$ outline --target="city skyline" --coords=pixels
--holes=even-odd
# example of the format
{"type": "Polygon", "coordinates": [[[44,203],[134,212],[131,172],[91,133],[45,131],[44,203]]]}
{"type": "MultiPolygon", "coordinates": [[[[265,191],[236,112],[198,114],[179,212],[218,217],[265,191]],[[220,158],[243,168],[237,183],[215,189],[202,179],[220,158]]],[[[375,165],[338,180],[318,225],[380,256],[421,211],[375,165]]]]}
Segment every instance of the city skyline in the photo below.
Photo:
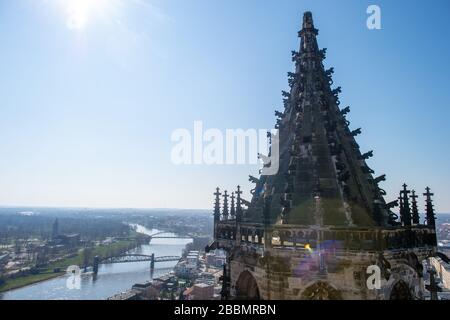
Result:
{"type": "MultiPolygon", "coordinates": [[[[248,174],[257,175],[257,167],[249,165],[178,166],[171,163],[171,133],[180,128],[192,130],[195,121],[202,120],[207,128],[229,129],[272,128],[275,124],[273,112],[282,109],[281,90],[288,89],[287,72],[294,70],[290,52],[298,49],[299,39],[293,36],[300,28],[302,13],[310,9],[319,28],[319,47],[329,47],[326,66],[335,68],[334,87],[342,86],[341,106],[351,105],[349,117],[353,130],[362,127],[362,134],[356,139],[364,151],[374,150],[374,157],[368,162],[377,175],[386,174],[388,180],[381,185],[387,192],[386,200],[393,201],[404,182],[421,194],[427,186],[433,188],[437,212],[450,212],[450,200],[446,195],[450,173],[448,167],[450,152],[444,148],[450,132],[446,122],[450,115],[445,103],[450,97],[445,85],[450,81],[450,67],[444,59],[450,52],[445,36],[450,27],[446,23],[447,1],[436,1],[431,9],[425,3],[352,1],[345,7],[326,1],[290,1],[280,4],[273,1],[264,6],[257,6],[256,1],[217,3],[213,4],[206,1],[112,1],[110,7],[102,0],[96,0],[98,7],[61,7],[51,0],[35,2],[23,0],[12,3],[0,3],[0,31],[6,50],[0,51],[0,64],[4,71],[0,76],[0,147],[3,151],[0,161],[0,206],[110,208],[167,208],[212,209],[211,192],[217,185],[226,186],[231,193],[238,180],[249,198],[248,174]],[[379,4],[382,14],[382,30],[368,30],[366,8],[371,4],[379,4]]],[[[422,197],[419,201],[421,212],[424,204],[422,197]]]]}

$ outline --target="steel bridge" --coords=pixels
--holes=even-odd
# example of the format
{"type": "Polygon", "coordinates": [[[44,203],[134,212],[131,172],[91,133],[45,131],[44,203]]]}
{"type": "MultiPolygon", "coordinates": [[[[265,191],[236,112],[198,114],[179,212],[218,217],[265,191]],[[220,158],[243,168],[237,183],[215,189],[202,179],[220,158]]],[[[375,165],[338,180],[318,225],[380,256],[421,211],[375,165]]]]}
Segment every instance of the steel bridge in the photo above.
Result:
{"type": "Polygon", "coordinates": [[[165,236],[163,235],[169,233],[167,232],[162,231],[148,236],[150,238],[149,242],[151,242],[152,239],[192,239],[193,237],[188,235],[184,236],[165,236]]]}
{"type": "Polygon", "coordinates": [[[181,257],[177,256],[164,256],[156,257],[152,254],[153,255],[135,254],[126,254],[118,256],[107,258],[99,261],[99,264],[109,264],[120,263],[143,262],[149,262],[153,265],[155,264],[154,263],[174,261],[179,261],[181,257]]]}

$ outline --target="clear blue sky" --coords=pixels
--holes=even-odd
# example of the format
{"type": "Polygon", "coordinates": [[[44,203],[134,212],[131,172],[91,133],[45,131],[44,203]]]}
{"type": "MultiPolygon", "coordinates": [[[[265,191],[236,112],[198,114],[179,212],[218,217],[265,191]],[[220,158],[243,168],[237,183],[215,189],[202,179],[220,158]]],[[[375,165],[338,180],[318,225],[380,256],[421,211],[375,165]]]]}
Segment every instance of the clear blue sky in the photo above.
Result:
{"type": "Polygon", "coordinates": [[[247,175],[257,170],[249,166],[174,166],[170,160],[172,130],[179,128],[191,129],[195,120],[202,120],[207,128],[271,128],[275,122],[273,111],[282,107],[281,90],[288,88],[286,73],[293,69],[290,52],[299,48],[297,35],[303,11],[312,10],[319,33],[319,46],[329,48],[326,66],[335,68],[335,85],[342,86],[341,104],[353,107],[349,119],[353,128],[363,127],[363,134],[358,137],[362,150],[375,150],[375,155],[369,163],[377,174],[387,173],[388,180],[383,185],[393,200],[404,181],[421,192],[428,184],[435,191],[437,210],[450,213],[450,154],[448,140],[450,136],[450,68],[449,64],[450,4],[447,0],[423,1],[298,1],[120,0],[83,0],[93,2],[87,7],[73,9],[73,0],[15,0],[0,2],[0,205],[112,207],[150,207],[211,208],[213,199],[212,193],[217,185],[231,189],[239,183],[248,191],[247,175]],[[369,31],[366,27],[366,9],[369,4],[378,4],[382,11],[382,30],[369,31]]]}

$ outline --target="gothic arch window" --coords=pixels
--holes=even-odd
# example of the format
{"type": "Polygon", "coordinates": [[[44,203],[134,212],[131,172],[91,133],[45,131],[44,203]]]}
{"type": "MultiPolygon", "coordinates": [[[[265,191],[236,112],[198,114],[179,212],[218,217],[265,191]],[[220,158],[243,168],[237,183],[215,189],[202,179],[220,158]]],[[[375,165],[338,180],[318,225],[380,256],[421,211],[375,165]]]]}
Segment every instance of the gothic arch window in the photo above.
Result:
{"type": "Polygon", "coordinates": [[[240,275],[236,284],[236,295],[238,300],[260,300],[260,295],[258,286],[256,281],[252,274],[248,271],[243,271],[240,275]]]}
{"type": "Polygon", "coordinates": [[[391,291],[390,300],[412,300],[413,298],[411,291],[406,283],[402,280],[399,280],[393,287],[391,291]]]}

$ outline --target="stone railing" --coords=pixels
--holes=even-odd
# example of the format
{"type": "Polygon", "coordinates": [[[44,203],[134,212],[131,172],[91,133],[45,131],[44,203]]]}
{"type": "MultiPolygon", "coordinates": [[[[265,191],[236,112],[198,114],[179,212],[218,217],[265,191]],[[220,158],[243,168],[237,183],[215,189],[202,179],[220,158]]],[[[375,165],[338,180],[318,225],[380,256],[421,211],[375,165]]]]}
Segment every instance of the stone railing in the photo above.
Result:
{"type": "Polygon", "coordinates": [[[257,245],[275,248],[309,248],[313,249],[319,246],[347,250],[362,250],[375,251],[389,249],[398,249],[428,247],[436,247],[436,237],[435,230],[426,226],[421,225],[409,228],[382,228],[378,227],[368,228],[356,228],[322,227],[290,225],[274,225],[266,228],[261,224],[256,224],[242,223],[238,227],[234,221],[222,221],[217,224],[215,238],[222,246],[249,245],[257,245]],[[265,244],[266,241],[271,243],[265,244]]]}

